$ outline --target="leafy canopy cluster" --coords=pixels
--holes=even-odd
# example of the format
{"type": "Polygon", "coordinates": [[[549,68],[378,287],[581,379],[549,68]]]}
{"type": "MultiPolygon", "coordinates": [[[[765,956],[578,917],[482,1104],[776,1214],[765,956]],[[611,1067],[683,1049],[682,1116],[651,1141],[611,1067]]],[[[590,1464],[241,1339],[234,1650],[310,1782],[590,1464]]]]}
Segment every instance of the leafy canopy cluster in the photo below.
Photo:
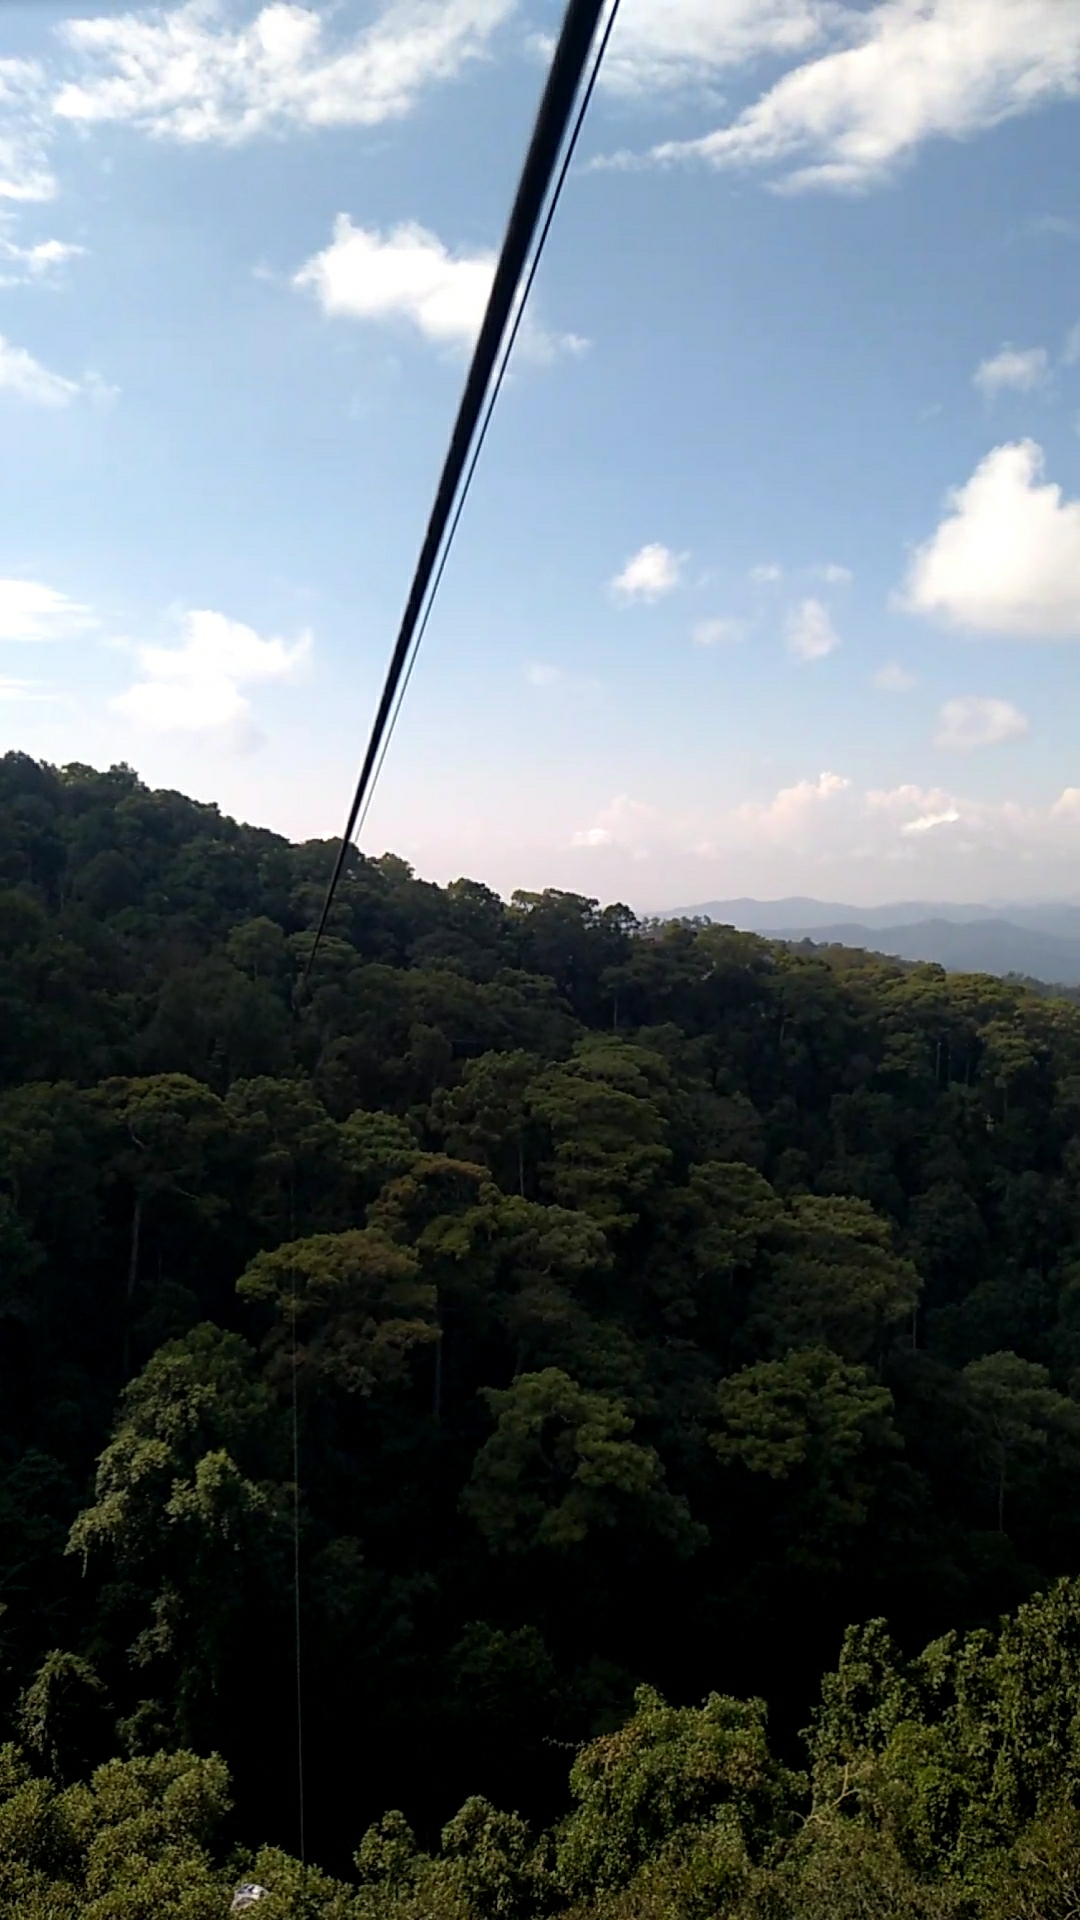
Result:
{"type": "MultiPolygon", "coordinates": [[[[1059,1718],[1046,1789],[1006,1790],[1037,1729],[1004,1734],[1021,1642],[976,1637],[997,1616],[1060,1608],[1043,1668],[1069,1700],[1072,1589],[1052,1585],[1080,1568],[1080,1008],[1019,983],[787,948],[714,925],[638,925],[626,909],[556,892],[500,898],[474,882],[429,886],[395,858],[351,859],[308,993],[297,996],[332,849],[288,842],[141,783],[129,769],[51,768],[8,754],[0,769],[0,1726],[17,1747],[7,1800],[40,1807],[53,1852],[16,1847],[12,1903],[92,1911],[95,1833],[112,1833],[114,1792],[166,1843],[165,1797],[216,1795],[218,1841],[191,1827],[191,1901],[218,1900],[236,1831],[296,1850],[293,1527],[297,1514],[310,1839],[339,1881],[325,1899],[493,1915],[571,1905],[763,1902],[763,1915],[849,1874],[928,1911],[1023,1844],[1065,1861],[1074,1723],[1059,1718]],[[812,1739],[813,1803],[796,1782],[798,1736],[849,1621],[889,1620],[849,1641],[812,1739]],[[357,1835],[391,1803],[405,1813],[367,1835],[357,1882],[349,1863],[357,1835]],[[190,1755],[221,1753],[236,1811],[225,1817],[223,1779],[190,1755]],[[579,1749],[565,1822],[565,1754],[579,1749]]],[[[279,1880],[307,1901],[301,1868],[278,1864],[279,1880]]]]}
{"type": "Polygon", "coordinates": [[[793,1772],[770,1751],[763,1702],[711,1694],[699,1708],[671,1707],[653,1687],[641,1686],[625,1724],[584,1744],[569,1771],[569,1809],[544,1832],[479,1796],[468,1798],[428,1850],[399,1810],[384,1814],[363,1833],[350,1867],[333,1877],[273,1847],[227,1849],[228,1777],[221,1761],[178,1752],[103,1764],[85,1784],[65,1785],[31,1767],[14,1746],[0,1750],[0,1901],[17,1920],[217,1919],[239,1878],[264,1887],[267,1920],[595,1920],[1014,1920],[1067,1920],[1080,1882],[1080,1581],[1062,1581],[991,1631],[948,1635],[906,1661],[879,1620],[846,1634],[838,1668],[827,1675],[806,1741],[809,1772],[793,1772]]]}

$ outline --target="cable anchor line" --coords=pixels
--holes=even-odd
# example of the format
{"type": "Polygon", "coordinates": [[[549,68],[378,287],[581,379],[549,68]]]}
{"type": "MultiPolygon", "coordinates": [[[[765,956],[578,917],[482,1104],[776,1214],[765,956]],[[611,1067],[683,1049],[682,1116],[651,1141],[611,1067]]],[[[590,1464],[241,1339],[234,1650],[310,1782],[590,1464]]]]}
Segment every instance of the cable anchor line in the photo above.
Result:
{"type": "MultiPolygon", "coordinates": [[[[418,631],[422,634],[432,607],[428,590],[441,579],[440,550],[445,564],[448,526],[452,540],[461,512],[451,522],[467,465],[466,491],[476,466],[469,458],[501,354],[502,362],[490,404],[498,395],[509,355],[502,352],[509,328],[512,346],[554,211],[620,2],[614,0],[597,60],[527,282],[526,268],[556,170],[593,43],[608,0],[569,0],[527,151],[491,289],[406,605],[388,668],[356,788],[301,984],[306,987],[325,930],[358,820],[381,764],[380,751],[396,717],[395,706],[418,631]]],[[[481,432],[481,446],[490,420],[490,405],[481,432]]]]}

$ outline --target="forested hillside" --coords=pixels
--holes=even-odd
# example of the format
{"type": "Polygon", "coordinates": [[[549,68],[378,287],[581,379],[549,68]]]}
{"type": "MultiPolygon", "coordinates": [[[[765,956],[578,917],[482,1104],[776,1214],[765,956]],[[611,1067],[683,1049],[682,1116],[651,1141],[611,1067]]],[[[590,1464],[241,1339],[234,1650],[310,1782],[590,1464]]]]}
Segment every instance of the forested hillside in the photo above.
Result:
{"type": "Polygon", "coordinates": [[[630,912],[554,891],[503,902],[480,884],[427,885],[396,859],[352,859],[307,991],[298,992],[333,848],[289,843],[115,770],[51,769],[13,754],[0,761],[0,1709],[0,1902],[26,1919],[217,1914],[241,1844],[298,1849],[293,1494],[297,1483],[308,1851],[341,1885],[264,1853],[280,1913],[502,1919],[600,1905],[613,1914],[1066,1913],[1080,1881],[1080,1589],[1054,1583],[1080,1572],[1080,1008],[1003,981],[849,955],[802,953],[717,926],[637,926],[630,912]]]}

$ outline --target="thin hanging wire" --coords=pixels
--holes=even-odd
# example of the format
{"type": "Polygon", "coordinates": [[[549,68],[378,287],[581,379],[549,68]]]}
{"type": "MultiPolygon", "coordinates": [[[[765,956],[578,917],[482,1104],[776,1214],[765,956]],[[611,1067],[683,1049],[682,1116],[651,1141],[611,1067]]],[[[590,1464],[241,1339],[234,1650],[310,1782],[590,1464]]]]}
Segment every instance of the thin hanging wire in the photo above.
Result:
{"type": "Polygon", "coordinates": [[[293,1566],[297,1759],[299,1850],[302,1865],[306,1865],[305,1802],[302,1667],[300,1560],[300,1499],[299,1454],[297,1318],[296,1268],[292,1272],[291,1313],[291,1388],[293,1484],[293,1566]]]}
{"type": "Polygon", "coordinates": [[[391,659],[354,796],[303,977],[302,988],[309,979],[376,763],[381,763],[384,740],[458,494],[508,327],[516,320],[525,270],[550,189],[604,6],[604,0],[569,0],[514,202],[488,302],[401,625],[391,659]]]}
{"type": "Polygon", "coordinates": [[[564,186],[566,182],[619,11],[621,0],[613,1],[555,187],[488,402],[460,496],[396,700],[366,796],[353,833],[357,841],[362,833],[406,696],[416,660],[424,638],[493,417],[564,186]]]}

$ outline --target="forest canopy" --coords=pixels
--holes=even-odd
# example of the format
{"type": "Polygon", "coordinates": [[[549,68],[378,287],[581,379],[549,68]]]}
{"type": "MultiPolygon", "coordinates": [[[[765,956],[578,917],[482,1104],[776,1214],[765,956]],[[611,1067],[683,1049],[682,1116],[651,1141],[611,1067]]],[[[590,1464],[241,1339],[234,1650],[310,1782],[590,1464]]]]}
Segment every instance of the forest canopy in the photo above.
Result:
{"type": "Polygon", "coordinates": [[[241,1874],[272,1887],[267,1914],[501,1920],[568,1911],[639,1915],[1066,1914],[1080,1876],[1080,1006],[1019,983],[842,951],[801,951],[709,923],[639,924],[628,909],[557,891],[500,898],[476,881],[430,885],[397,858],[351,856],[307,989],[300,989],[334,848],[289,842],[115,769],[52,768],[10,753],[0,767],[0,1733],[0,1905],[25,1919],[222,1914],[241,1874]],[[294,1557],[298,1555],[308,1854],[321,1868],[299,1865],[294,1557]]]}

